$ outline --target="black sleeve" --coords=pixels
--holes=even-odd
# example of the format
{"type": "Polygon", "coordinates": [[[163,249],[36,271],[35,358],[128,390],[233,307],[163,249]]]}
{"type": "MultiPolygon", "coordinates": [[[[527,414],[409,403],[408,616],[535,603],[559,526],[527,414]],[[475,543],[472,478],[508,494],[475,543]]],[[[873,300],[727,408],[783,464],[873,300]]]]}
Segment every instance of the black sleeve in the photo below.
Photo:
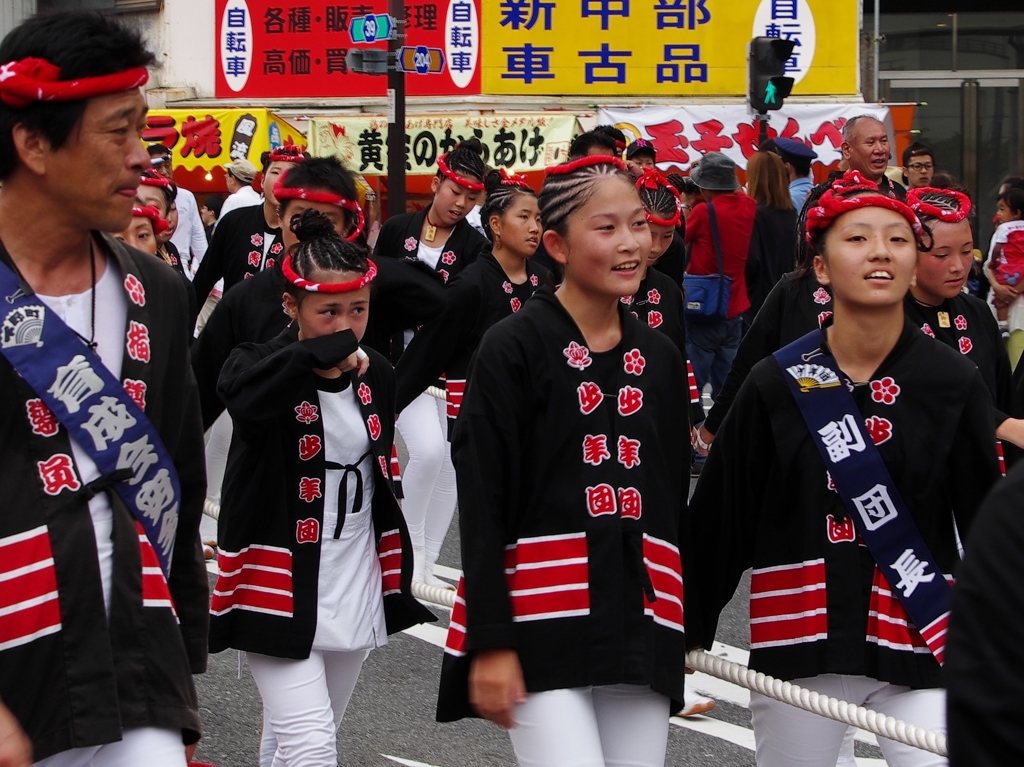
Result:
{"type": "Polygon", "coordinates": [[[388,336],[399,331],[420,326],[438,317],[445,308],[446,292],[442,278],[426,264],[418,260],[385,258],[377,260],[378,271],[371,300],[370,323],[374,324],[374,337],[381,335],[388,336]]]}
{"type": "Polygon", "coordinates": [[[983,503],[953,589],[951,614],[944,671],[948,692],[947,704],[949,760],[950,767],[998,767],[1024,763],[1024,623],[1024,514],[1024,465],[1014,469],[983,503]]]}
{"type": "Polygon", "coordinates": [[[459,518],[463,567],[465,572],[466,626],[467,650],[516,646],[510,596],[504,572],[504,550],[521,481],[521,453],[525,430],[524,421],[530,414],[528,392],[532,389],[521,348],[499,326],[487,332],[471,368],[468,384],[453,435],[452,456],[456,471],[460,509],[459,518]]]}
{"type": "Polygon", "coordinates": [[[689,563],[684,563],[686,591],[687,644],[711,648],[716,633],[719,616],[734,594],[743,572],[752,565],[761,508],[775,446],[770,422],[769,407],[752,376],[744,382],[718,433],[689,504],[690,549],[692,556],[689,563]]]}
{"type": "Polygon", "coordinates": [[[407,253],[401,245],[405,228],[406,216],[394,216],[387,219],[380,229],[373,251],[373,257],[403,258],[407,253]]]}
{"type": "Polygon", "coordinates": [[[244,429],[262,424],[279,416],[284,408],[290,407],[290,393],[315,368],[328,368],[354,353],[358,347],[355,336],[349,329],[333,334],[291,343],[273,352],[273,344],[242,343],[233,350],[224,365],[219,377],[218,392],[230,413],[236,428],[244,429]]]}
{"type": "Polygon", "coordinates": [[[992,417],[991,395],[979,371],[975,368],[973,387],[966,399],[949,456],[948,475],[951,487],[951,502],[958,531],[966,551],[974,544],[970,540],[971,527],[982,500],[989,492],[1000,475],[996,450],[996,440],[992,417]]]}
{"type": "Polygon", "coordinates": [[[450,363],[460,349],[464,348],[478,324],[482,298],[478,286],[460,280],[448,290],[447,305],[442,315],[419,330],[403,353],[396,368],[398,380],[397,412],[400,412],[437,380],[439,376],[446,372],[450,363]]]}
{"type": "Polygon", "coordinates": [[[241,209],[237,209],[219,221],[215,230],[208,249],[200,264],[192,282],[197,303],[200,307],[204,304],[217,282],[224,277],[224,268],[227,255],[235,230],[236,213],[241,209]]]}
{"type": "Polygon", "coordinates": [[[772,289],[739,346],[736,356],[715,402],[704,423],[705,428],[711,435],[716,435],[739,390],[755,364],[780,348],[781,340],[781,319],[784,309],[786,280],[783,280],[772,289]]]}

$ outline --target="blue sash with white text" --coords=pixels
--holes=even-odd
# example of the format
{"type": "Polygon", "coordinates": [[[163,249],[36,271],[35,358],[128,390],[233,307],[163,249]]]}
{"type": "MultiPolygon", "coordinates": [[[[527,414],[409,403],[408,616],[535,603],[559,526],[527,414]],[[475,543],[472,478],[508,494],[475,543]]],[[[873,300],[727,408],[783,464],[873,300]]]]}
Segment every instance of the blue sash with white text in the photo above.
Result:
{"type": "Polygon", "coordinates": [[[951,588],[929,550],[870,435],[833,357],[823,349],[821,331],[815,330],[774,353],[805,422],[858,533],[864,541],[882,573],[938,662],[942,665],[950,604],[951,588]]]}
{"type": "MultiPolygon", "coordinates": [[[[13,273],[7,265],[0,261],[0,352],[95,463],[102,475],[100,488],[111,484],[140,524],[155,551],[165,577],[169,577],[172,551],[175,541],[181,493],[176,468],[152,423],[94,352],[13,273]]],[[[48,495],[84,489],[68,455],[58,454],[38,465],[39,474],[48,495]]]]}

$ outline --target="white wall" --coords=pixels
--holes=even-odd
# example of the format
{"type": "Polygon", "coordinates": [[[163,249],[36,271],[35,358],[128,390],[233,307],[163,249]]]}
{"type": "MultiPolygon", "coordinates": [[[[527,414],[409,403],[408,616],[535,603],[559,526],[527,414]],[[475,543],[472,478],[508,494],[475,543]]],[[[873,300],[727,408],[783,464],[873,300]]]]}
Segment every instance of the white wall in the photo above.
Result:
{"type": "Polygon", "coordinates": [[[21,22],[35,13],[36,8],[36,4],[35,0],[0,0],[0,39],[4,36],[21,22]]]}
{"type": "Polygon", "coordinates": [[[213,0],[164,0],[164,7],[159,13],[139,15],[149,42],[157,55],[158,63],[149,87],[167,89],[167,99],[186,97],[213,98],[215,85],[215,17],[213,0]],[[188,91],[181,94],[176,91],[188,91]]]}

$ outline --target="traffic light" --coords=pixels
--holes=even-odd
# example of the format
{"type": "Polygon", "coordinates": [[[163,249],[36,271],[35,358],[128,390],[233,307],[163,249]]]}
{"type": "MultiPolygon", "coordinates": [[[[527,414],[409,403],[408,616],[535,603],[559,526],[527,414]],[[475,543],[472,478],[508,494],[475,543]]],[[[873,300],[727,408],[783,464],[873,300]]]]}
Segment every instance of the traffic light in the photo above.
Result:
{"type": "Polygon", "coordinates": [[[748,101],[753,111],[759,113],[781,109],[784,99],[790,95],[794,82],[793,78],[784,76],[785,63],[791,56],[795,45],[795,41],[768,37],[754,37],[748,46],[748,101]]]}
{"type": "Polygon", "coordinates": [[[345,59],[348,70],[353,73],[361,73],[371,75],[384,75],[388,73],[388,61],[389,51],[369,48],[364,49],[353,48],[348,51],[345,59]]]}

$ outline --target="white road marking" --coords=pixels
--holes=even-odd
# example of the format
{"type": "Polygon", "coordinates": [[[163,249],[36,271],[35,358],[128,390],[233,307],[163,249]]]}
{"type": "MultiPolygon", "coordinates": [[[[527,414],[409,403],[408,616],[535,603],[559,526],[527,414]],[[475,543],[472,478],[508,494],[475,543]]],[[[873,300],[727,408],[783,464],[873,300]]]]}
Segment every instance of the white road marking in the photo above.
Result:
{"type": "Polygon", "coordinates": [[[408,767],[436,767],[438,766],[418,761],[406,759],[386,754],[381,754],[382,757],[399,764],[405,765],[408,767]]]}

